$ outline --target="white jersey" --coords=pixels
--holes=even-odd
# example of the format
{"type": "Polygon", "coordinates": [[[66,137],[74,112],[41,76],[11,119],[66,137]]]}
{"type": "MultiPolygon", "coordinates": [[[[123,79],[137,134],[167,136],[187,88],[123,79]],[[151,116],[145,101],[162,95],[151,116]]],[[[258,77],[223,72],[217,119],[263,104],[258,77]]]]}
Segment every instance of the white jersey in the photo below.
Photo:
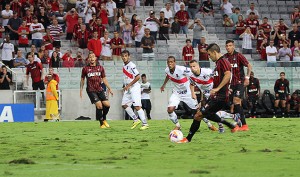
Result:
{"type": "MultiPolygon", "coordinates": [[[[136,70],[136,66],[133,62],[129,61],[130,62],[125,65],[125,63],[123,67],[124,81],[124,85],[127,85],[133,81],[138,74],[139,76],[139,73],[137,69],[136,70]]],[[[140,85],[139,84],[137,81],[133,86],[132,84],[132,87],[136,85],[140,85]]]]}
{"type": "Polygon", "coordinates": [[[210,95],[210,91],[213,87],[213,71],[211,69],[207,68],[201,68],[200,75],[196,76],[195,74],[192,74],[190,77],[191,82],[199,88],[203,94],[204,95],[208,98],[210,95]]]}
{"type": "Polygon", "coordinates": [[[150,94],[148,93],[143,92],[144,89],[150,89],[151,91],[151,86],[149,82],[143,83],[142,82],[140,83],[141,87],[142,94],[141,95],[141,99],[150,99],[150,94]]]}
{"type": "Polygon", "coordinates": [[[167,67],[165,70],[166,75],[173,83],[174,84],[173,93],[182,94],[191,94],[190,87],[190,82],[188,78],[191,74],[192,74],[190,69],[186,67],[182,66],[180,66],[176,65],[173,73],[170,73],[170,69],[167,67]]]}

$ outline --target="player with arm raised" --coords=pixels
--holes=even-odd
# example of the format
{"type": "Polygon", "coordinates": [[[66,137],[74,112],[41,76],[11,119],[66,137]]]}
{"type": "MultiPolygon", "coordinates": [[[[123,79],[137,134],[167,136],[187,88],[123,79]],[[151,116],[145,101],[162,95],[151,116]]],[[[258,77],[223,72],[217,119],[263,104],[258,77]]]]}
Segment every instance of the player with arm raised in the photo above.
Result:
{"type": "Polygon", "coordinates": [[[137,69],[135,64],[131,61],[130,60],[130,54],[128,50],[124,50],[121,54],[121,57],[124,63],[123,67],[124,81],[124,86],[123,90],[124,92],[122,100],[122,106],[123,108],[127,113],[134,121],[132,126],[131,129],[133,129],[142,122],[142,126],[139,130],[144,130],[149,128],[144,111],[143,112],[141,101],[141,87],[139,83],[140,75],[137,69]],[[131,108],[132,103],[137,112],[139,117],[141,119],[140,121],[131,108]]]}
{"type": "Polygon", "coordinates": [[[163,92],[168,81],[170,80],[172,81],[174,85],[173,92],[169,100],[167,111],[169,115],[170,120],[176,125],[175,130],[179,130],[180,128],[180,124],[174,111],[181,101],[185,103],[191,110],[192,108],[192,113],[197,111],[196,110],[197,102],[191,97],[190,84],[188,77],[191,73],[190,69],[186,67],[182,66],[176,65],[175,57],[173,56],[169,56],[167,60],[167,66],[169,66],[165,69],[166,77],[164,82],[160,89],[162,93],[163,92]]]}
{"type": "Polygon", "coordinates": [[[213,73],[214,74],[213,83],[213,87],[210,92],[211,97],[207,104],[202,108],[197,110],[197,112],[194,117],[194,119],[189,132],[188,136],[177,143],[186,143],[191,142],[194,135],[198,130],[200,126],[200,122],[204,117],[215,122],[219,122],[224,124],[230,128],[232,133],[236,132],[238,129],[238,125],[228,122],[224,119],[220,118],[216,113],[225,107],[228,101],[228,94],[229,88],[228,90],[229,83],[231,76],[231,67],[229,62],[220,52],[220,48],[217,44],[213,43],[207,47],[207,51],[212,61],[216,63],[216,66],[213,73]]]}
{"type": "Polygon", "coordinates": [[[87,84],[86,91],[89,97],[92,104],[95,104],[96,108],[96,119],[99,120],[100,124],[100,128],[108,128],[111,126],[107,123],[106,119],[106,116],[109,110],[110,106],[110,104],[106,96],[105,92],[101,86],[102,80],[105,85],[107,88],[107,90],[112,96],[113,94],[112,90],[106,78],[104,67],[97,64],[97,59],[94,53],[89,53],[88,57],[89,63],[90,64],[84,67],[83,66],[80,85],[80,96],[82,99],[82,92],[85,80],[86,77],[87,81],[87,84]]]}

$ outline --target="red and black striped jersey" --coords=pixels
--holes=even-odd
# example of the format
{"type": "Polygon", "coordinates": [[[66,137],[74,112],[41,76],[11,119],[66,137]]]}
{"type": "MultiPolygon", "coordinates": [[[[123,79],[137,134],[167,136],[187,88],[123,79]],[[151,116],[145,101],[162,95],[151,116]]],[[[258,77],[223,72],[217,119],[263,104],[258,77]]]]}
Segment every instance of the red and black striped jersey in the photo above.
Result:
{"type": "Polygon", "coordinates": [[[86,78],[87,80],[87,86],[86,88],[87,92],[98,92],[103,90],[102,86],[101,88],[102,78],[106,77],[104,68],[101,65],[93,66],[88,65],[88,66],[83,67],[81,77],[82,79],[86,78]]]}
{"type": "MultiPolygon", "coordinates": [[[[215,68],[213,72],[214,77],[213,80],[213,88],[217,88],[219,86],[223,79],[225,75],[225,72],[229,71],[229,72],[231,71],[231,67],[230,63],[227,58],[225,58],[224,56],[220,58],[215,62],[216,64],[215,68]]],[[[217,99],[227,99],[229,94],[228,95],[229,86],[229,82],[221,88],[216,94],[214,98],[217,99]]]]}
{"type": "Polygon", "coordinates": [[[286,79],[282,80],[283,79],[277,79],[274,86],[274,92],[277,94],[290,94],[289,83],[290,82],[286,79]]]}
{"type": "MultiPolygon", "coordinates": [[[[112,38],[110,43],[114,45],[124,45],[123,39],[119,38],[112,38]]],[[[114,48],[112,51],[112,55],[120,56],[121,54],[121,50],[123,49],[119,48],[114,48]]]]}
{"type": "Polygon", "coordinates": [[[183,60],[185,61],[189,61],[193,59],[194,51],[193,47],[191,46],[184,46],[182,52],[183,60]]]}
{"type": "Polygon", "coordinates": [[[247,94],[250,96],[256,96],[258,93],[260,89],[260,84],[258,79],[253,77],[250,77],[249,81],[249,85],[247,87],[247,94]]]}
{"type": "Polygon", "coordinates": [[[34,62],[27,65],[26,74],[27,75],[29,75],[29,73],[31,74],[32,82],[35,83],[36,83],[42,80],[41,76],[43,68],[42,64],[37,62],[38,61],[34,61],[34,62]]]}

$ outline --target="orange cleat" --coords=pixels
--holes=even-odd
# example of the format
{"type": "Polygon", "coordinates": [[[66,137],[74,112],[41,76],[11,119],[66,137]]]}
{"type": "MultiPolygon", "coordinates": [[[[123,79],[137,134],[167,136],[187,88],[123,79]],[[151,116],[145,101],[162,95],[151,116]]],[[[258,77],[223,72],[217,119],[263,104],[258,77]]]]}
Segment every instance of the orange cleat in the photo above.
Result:
{"type": "Polygon", "coordinates": [[[231,129],[231,133],[235,133],[235,132],[239,131],[240,127],[237,125],[236,124],[235,128],[231,129]]]}
{"type": "Polygon", "coordinates": [[[189,143],[189,142],[187,138],[183,138],[183,139],[177,142],[178,144],[189,143]]]}
{"type": "Polygon", "coordinates": [[[208,127],[211,131],[218,131],[218,127],[217,129],[213,124],[212,126],[208,127]]]}
{"type": "Polygon", "coordinates": [[[246,125],[242,125],[242,127],[238,130],[241,131],[249,131],[248,125],[244,124],[246,125]]]}

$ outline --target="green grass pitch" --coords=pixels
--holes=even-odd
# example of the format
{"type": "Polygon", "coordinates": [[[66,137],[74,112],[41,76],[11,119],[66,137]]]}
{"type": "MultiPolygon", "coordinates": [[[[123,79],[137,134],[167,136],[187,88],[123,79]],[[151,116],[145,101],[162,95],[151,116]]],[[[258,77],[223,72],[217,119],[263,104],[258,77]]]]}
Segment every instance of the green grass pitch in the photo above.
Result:
{"type": "MultiPolygon", "coordinates": [[[[110,121],[111,129],[100,129],[97,121],[20,123],[0,123],[0,176],[41,177],[75,177],[103,176],[116,177],[171,177],[175,176],[183,177],[274,177],[299,176],[300,152],[300,119],[248,119],[250,131],[246,132],[239,132],[232,134],[227,128],[224,134],[209,131],[203,122],[199,132],[195,136],[192,142],[187,144],[179,144],[171,143],[168,139],[168,135],[173,126],[170,120],[149,120],[150,129],[143,131],[136,129],[130,131],[131,121],[110,121]]],[[[181,120],[183,134],[186,135],[192,120],[181,120]]]]}

